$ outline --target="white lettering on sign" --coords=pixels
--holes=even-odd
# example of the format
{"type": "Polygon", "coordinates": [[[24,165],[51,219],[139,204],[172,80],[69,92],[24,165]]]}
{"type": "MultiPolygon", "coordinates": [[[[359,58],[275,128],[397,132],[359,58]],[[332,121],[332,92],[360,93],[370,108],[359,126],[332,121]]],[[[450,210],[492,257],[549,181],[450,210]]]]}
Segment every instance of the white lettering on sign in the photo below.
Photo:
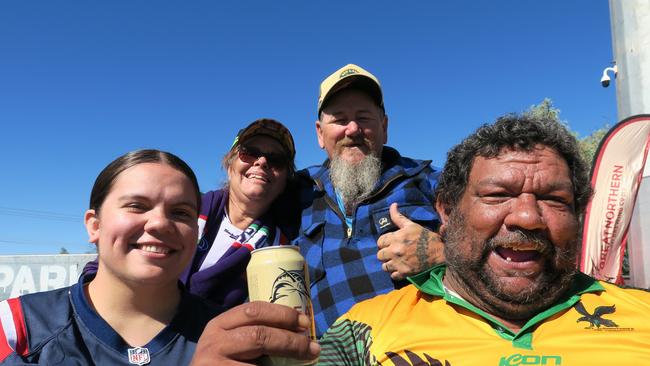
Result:
{"type": "Polygon", "coordinates": [[[13,297],[24,295],[28,293],[47,291],[72,285],[77,283],[81,270],[87,262],[97,257],[93,254],[85,255],[66,255],[22,256],[0,256],[0,301],[13,297]]]}
{"type": "Polygon", "coordinates": [[[45,291],[53,289],[60,288],[66,286],[66,271],[64,267],[60,265],[45,265],[41,267],[40,274],[40,291],[45,291]]]}
{"type": "Polygon", "coordinates": [[[36,288],[32,272],[30,268],[25,265],[20,266],[17,274],[16,275],[12,290],[10,294],[9,298],[17,297],[24,294],[36,292],[36,288]]]}
{"type": "Polygon", "coordinates": [[[7,265],[0,265],[0,290],[4,293],[6,293],[8,288],[13,283],[14,277],[14,273],[13,268],[7,265]]]}
{"type": "Polygon", "coordinates": [[[68,270],[69,275],[69,279],[68,286],[77,283],[80,275],[79,270],[80,268],[84,268],[74,264],[69,266],[69,272],[68,270]]]}

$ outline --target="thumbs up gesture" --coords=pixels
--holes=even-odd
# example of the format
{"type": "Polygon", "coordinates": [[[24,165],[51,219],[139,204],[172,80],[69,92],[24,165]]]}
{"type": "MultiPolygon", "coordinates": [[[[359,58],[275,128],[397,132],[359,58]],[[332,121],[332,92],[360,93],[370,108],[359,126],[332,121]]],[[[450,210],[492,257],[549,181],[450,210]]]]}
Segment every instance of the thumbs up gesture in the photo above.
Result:
{"type": "Polygon", "coordinates": [[[378,252],[377,257],[382,263],[383,270],[389,273],[392,279],[400,280],[423,271],[444,261],[443,244],[438,233],[433,232],[426,228],[410,220],[399,212],[397,203],[392,203],[389,210],[391,219],[399,230],[384,234],[378,238],[378,252]]]}

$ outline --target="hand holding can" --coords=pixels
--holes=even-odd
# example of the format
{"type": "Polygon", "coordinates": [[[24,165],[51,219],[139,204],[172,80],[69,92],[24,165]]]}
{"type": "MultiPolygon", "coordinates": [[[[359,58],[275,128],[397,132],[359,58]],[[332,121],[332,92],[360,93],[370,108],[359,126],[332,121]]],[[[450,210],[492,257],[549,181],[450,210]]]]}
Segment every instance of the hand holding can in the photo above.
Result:
{"type": "MultiPolygon", "coordinates": [[[[294,246],[274,246],[254,250],[250,261],[247,267],[247,274],[249,297],[251,301],[263,301],[288,306],[306,315],[310,320],[310,327],[305,331],[305,335],[315,341],[315,333],[313,313],[309,289],[309,278],[305,260],[299,252],[298,248],[294,246]]],[[[315,364],[317,360],[306,361],[272,356],[274,357],[263,357],[262,365],[275,366],[287,366],[310,365],[315,364]]]]}

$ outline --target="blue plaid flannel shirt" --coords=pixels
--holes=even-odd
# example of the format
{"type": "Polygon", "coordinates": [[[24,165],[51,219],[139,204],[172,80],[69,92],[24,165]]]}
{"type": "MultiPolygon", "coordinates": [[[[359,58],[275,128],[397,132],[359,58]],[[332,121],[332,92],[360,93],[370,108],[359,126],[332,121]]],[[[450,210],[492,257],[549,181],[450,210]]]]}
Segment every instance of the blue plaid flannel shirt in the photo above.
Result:
{"type": "Polygon", "coordinates": [[[377,185],[371,196],[358,205],[353,215],[353,222],[350,235],[343,214],[338,207],[334,190],[329,177],[329,162],[303,170],[298,174],[309,183],[301,190],[302,219],[298,237],[292,242],[298,245],[308,265],[317,336],[320,337],[337,318],[358,302],[406,285],[406,281],[393,281],[388,274],[382,270],[381,263],[377,258],[377,238],[387,232],[396,230],[396,226],[390,220],[389,205],[397,201],[401,213],[420,224],[436,230],[440,219],[434,209],[434,191],[440,169],[432,167],[429,162],[402,157],[395,149],[384,146],[382,156],[383,172],[377,185]]]}

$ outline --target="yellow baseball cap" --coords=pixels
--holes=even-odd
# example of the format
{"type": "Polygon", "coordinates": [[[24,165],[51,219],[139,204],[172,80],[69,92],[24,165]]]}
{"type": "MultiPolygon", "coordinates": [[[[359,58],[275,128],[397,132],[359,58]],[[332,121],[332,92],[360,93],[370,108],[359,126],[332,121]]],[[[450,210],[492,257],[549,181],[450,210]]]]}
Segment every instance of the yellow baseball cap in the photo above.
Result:
{"type": "Polygon", "coordinates": [[[320,90],[318,102],[318,112],[319,116],[322,109],[332,95],[346,88],[353,88],[362,90],[368,93],[382,110],[384,109],[383,99],[381,87],[379,80],[372,74],[366,70],[354,64],[348,64],[339,69],[327,77],[320,85],[320,90]]]}

